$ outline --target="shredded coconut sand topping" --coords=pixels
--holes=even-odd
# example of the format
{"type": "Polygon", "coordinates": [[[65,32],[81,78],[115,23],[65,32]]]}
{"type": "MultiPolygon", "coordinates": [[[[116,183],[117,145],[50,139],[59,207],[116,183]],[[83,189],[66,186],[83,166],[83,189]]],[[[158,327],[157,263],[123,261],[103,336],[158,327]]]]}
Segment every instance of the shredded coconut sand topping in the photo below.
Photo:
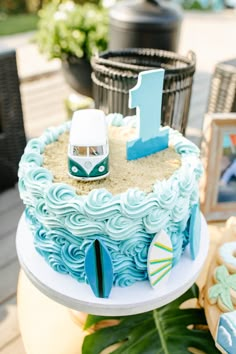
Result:
{"type": "Polygon", "coordinates": [[[146,192],[151,192],[153,184],[157,181],[169,178],[181,165],[181,158],[172,147],[144,158],[131,161],[126,161],[126,140],[134,135],[134,130],[123,129],[112,126],[109,130],[109,147],[110,151],[109,164],[109,168],[110,172],[109,176],[103,179],[89,182],[76,180],[68,176],[67,157],[69,133],[65,133],[60,136],[58,140],[53,143],[46,146],[43,157],[44,159],[43,166],[52,172],[54,177],[54,182],[61,182],[73,186],[76,190],[77,194],[82,195],[88,194],[91,190],[99,188],[105,188],[114,195],[122,193],[131,188],[138,188],[146,192]]]}

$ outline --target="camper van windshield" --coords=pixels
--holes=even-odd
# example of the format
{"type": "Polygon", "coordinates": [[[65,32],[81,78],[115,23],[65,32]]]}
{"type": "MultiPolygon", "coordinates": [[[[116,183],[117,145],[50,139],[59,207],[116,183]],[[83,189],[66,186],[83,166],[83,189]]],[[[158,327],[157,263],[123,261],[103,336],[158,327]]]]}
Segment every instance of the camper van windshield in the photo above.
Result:
{"type": "Polygon", "coordinates": [[[73,155],[76,156],[87,156],[87,147],[85,147],[73,146],[73,155]]]}
{"type": "Polygon", "coordinates": [[[96,156],[100,156],[104,154],[104,147],[102,146],[92,146],[88,147],[82,146],[73,146],[72,148],[72,152],[74,156],[88,156],[92,157],[96,156]]]}
{"type": "Polygon", "coordinates": [[[103,153],[103,146],[90,146],[89,149],[89,156],[98,156],[103,155],[104,151],[103,153]]]}

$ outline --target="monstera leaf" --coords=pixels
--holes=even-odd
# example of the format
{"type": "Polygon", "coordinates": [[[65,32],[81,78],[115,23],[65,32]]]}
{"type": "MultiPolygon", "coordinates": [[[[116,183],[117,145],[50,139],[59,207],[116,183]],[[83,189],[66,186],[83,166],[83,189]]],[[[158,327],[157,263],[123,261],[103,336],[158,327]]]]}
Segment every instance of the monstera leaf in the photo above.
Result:
{"type": "Polygon", "coordinates": [[[117,321],[118,324],[100,329],[93,333],[85,337],[82,350],[82,354],[99,354],[103,350],[114,344],[119,343],[118,348],[110,352],[117,354],[172,354],[201,353],[212,354],[219,353],[214,344],[214,342],[207,327],[203,308],[180,308],[180,305],[189,300],[194,298],[198,298],[198,287],[195,285],[180,297],[171,303],[158,309],[144,313],[130,316],[110,317],[97,316],[89,315],[85,325],[86,329],[104,320],[112,319],[117,321]]]}

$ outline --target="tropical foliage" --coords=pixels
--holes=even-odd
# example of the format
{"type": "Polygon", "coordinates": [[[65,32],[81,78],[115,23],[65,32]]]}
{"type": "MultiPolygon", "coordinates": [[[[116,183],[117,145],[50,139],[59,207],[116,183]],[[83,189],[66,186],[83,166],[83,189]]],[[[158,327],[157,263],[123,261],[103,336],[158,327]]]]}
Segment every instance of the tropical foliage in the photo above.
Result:
{"type": "Polygon", "coordinates": [[[39,12],[39,19],[38,32],[36,38],[40,51],[46,54],[50,60],[50,58],[56,58],[65,59],[71,56],[88,59],[97,52],[105,50],[107,47],[108,23],[108,17],[107,10],[100,5],[90,3],[86,3],[81,5],[70,1],[63,2],[53,1],[42,8],[39,12]]]}
{"type": "Polygon", "coordinates": [[[203,308],[180,308],[181,304],[191,299],[198,299],[198,287],[195,285],[179,298],[165,306],[145,313],[131,316],[109,317],[105,317],[89,315],[85,327],[86,329],[104,320],[118,320],[118,324],[100,329],[85,337],[82,352],[84,354],[98,354],[103,350],[114,344],[119,344],[118,348],[111,352],[115,354],[179,354],[196,353],[196,350],[209,354],[219,353],[215,347],[214,342],[208,329],[203,308]]]}

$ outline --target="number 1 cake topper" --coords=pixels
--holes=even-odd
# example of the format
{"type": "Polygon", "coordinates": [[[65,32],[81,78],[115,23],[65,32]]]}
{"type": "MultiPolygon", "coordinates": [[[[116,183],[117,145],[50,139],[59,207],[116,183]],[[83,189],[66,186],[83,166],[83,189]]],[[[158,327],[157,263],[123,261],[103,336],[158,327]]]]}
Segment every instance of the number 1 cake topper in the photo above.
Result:
{"type": "Polygon", "coordinates": [[[139,74],[138,81],[135,87],[129,91],[129,108],[133,108],[137,107],[136,113],[137,115],[139,138],[135,140],[127,142],[127,160],[134,160],[157,152],[166,149],[168,146],[168,140],[169,128],[164,128],[160,129],[162,100],[162,95],[164,76],[164,69],[156,69],[142,72],[139,74]]]}

